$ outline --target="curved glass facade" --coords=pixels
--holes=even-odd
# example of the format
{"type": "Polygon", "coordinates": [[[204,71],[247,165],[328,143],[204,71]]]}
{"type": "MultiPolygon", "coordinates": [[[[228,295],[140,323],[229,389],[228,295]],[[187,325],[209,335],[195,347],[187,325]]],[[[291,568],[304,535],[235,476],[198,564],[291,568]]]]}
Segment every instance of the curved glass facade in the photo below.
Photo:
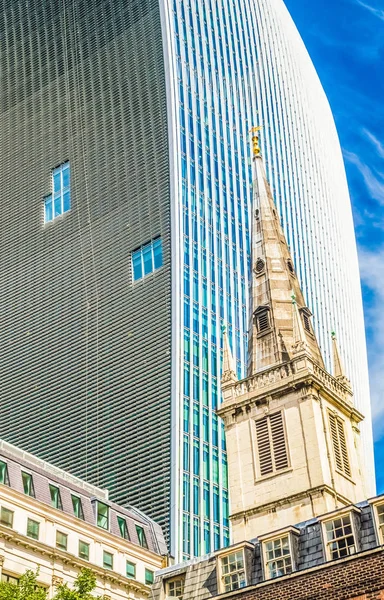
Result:
{"type": "Polygon", "coordinates": [[[249,220],[252,186],[250,170],[248,132],[252,125],[261,124],[263,128],[262,141],[268,174],[307,303],[314,313],[314,322],[327,367],[332,373],[330,331],[337,330],[347,372],[352,379],[357,407],[368,417],[363,435],[367,450],[368,469],[372,469],[372,444],[365,341],[359,276],[350,202],[338,138],[329,105],[314,68],[289,14],[281,0],[174,0],[168,4],[168,43],[165,47],[173,84],[169,99],[170,126],[173,131],[174,219],[183,249],[177,254],[180,294],[174,294],[174,309],[179,315],[174,334],[174,347],[180,347],[179,383],[173,394],[175,436],[173,458],[173,554],[182,559],[206,553],[228,543],[228,502],[225,443],[222,430],[214,413],[218,402],[222,340],[221,327],[226,324],[240,377],[245,374],[248,298],[249,220]]]}

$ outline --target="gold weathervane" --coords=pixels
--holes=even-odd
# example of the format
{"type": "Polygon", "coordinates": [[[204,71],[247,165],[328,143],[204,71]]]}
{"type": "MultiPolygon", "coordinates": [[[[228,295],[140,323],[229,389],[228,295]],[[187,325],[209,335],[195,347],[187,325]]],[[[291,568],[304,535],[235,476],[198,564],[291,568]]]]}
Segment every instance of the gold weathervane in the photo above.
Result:
{"type": "Polygon", "coordinates": [[[259,144],[259,132],[262,128],[261,126],[257,126],[250,129],[252,145],[252,152],[254,157],[259,156],[261,152],[259,144]]]}

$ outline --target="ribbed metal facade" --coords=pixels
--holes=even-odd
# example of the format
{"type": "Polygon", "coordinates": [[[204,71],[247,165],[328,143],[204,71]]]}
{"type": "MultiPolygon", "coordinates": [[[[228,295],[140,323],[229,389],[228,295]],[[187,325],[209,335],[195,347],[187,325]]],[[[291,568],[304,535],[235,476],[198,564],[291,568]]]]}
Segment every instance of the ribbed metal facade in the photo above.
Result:
{"type": "Polygon", "coordinates": [[[165,76],[158,0],[64,0],[8,1],[2,4],[0,16],[0,183],[1,232],[0,237],[0,382],[1,387],[0,436],[93,483],[110,489],[112,498],[121,503],[129,501],[165,525],[169,513],[171,384],[170,379],[171,328],[170,205],[165,76]],[[49,223],[43,224],[43,197],[51,192],[51,170],[64,161],[70,161],[72,210],[49,223]],[[132,283],[131,250],[161,235],[165,266],[140,281],[132,283]]]}

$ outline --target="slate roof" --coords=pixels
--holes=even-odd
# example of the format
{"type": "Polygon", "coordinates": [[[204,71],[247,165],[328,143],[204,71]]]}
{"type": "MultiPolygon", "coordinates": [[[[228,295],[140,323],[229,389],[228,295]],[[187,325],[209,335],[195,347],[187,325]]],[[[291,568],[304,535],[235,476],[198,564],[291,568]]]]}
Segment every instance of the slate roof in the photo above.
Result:
{"type": "MultiPolygon", "coordinates": [[[[179,575],[185,577],[183,600],[207,600],[220,595],[218,588],[217,565],[217,558],[224,550],[220,550],[212,554],[170,567],[157,572],[155,581],[152,587],[152,600],[163,600],[164,582],[179,575]]],[[[322,565],[327,562],[321,530],[321,519],[316,518],[294,526],[299,532],[297,540],[296,557],[296,571],[303,571],[322,565]]],[[[371,504],[372,500],[362,502],[356,505],[357,511],[354,515],[356,534],[358,538],[358,545],[359,553],[378,547],[380,543],[377,538],[371,504]]],[[[257,538],[248,543],[247,553],[250,561],[248,586],[253,586],[265,582],[261,553],[261,544],[257,538]]],[[[372,501],[384,501],[384,495],[372,501]]],[[[270,532],[272,537],[279,532],[270,532]]],[[[332,518],[333,512],[328,516],[332,518]]],[[[334,511],[336,516],[339,511],[334,511]]],[[[331,560],[327,564],[332,564],[331,560]]]]}

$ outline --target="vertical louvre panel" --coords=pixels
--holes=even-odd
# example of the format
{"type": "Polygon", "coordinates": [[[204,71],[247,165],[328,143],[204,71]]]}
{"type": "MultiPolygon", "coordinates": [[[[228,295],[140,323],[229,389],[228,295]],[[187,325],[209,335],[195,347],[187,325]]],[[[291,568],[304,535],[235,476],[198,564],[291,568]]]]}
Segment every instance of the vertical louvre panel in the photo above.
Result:
{"type": "Polygon", "coordinates": [[[274,464],[275,470],[283,469],[288,467],[288,460],[286,444],[285,439],[284,427],[281,412],[275,414],[270,416],[270,423],[271,429],[272,441],[274,460],[274,464]]]}
{"type": "Polygon", "coordinates": [[[336,418],[334,414],[329,414],[330,429],[334,451],[335,459],[337,468],[342,471],[343,469],[343,465],[340,450],[339,444],[337,427],[336,418]]]}
{"type": "Polygon", "coordinates": [[[343,421],[341,419],[337,419],[338,432],[339,438],[340,450],[343,466],[343,470],[346,475],[351,476],[351,472],[349,462],[345,434],[343,421]]]}
{"type": "Polygon", "coordinates": [[[268,424],[267,417],[263,418],[263,419],[256,421],[256,433],[257,437],[258,453],[260,469],[260,474],[265,475],[273,472],[273,467],[271,447],[268,424]]]}

